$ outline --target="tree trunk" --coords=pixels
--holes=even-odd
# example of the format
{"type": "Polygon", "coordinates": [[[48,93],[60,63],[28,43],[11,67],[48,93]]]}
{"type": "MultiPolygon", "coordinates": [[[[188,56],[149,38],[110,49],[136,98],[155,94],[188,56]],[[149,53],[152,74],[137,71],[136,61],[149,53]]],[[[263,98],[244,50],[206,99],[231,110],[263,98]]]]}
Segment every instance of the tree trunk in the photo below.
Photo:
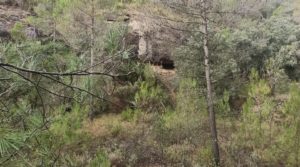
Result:
{"type": "MultiPolygon", "coordinates": [[[[51,8],[52,12],[52,16],[51,16],[53,27],[52,26],[53,35],[52,33],[53,37],[53,42],[55,45],[56,41],[56,22],[54,14],[55,3],[54,0],[51,1],[52,9],[51,8]]],[[[54,45],[53,52],[54,56],[56,53],[56,49],[54,45]]]]}
{"type": "Polygon", "coordinates": [[[91,70],[93,69],[94,61],[94,51],[95,35],[95,9],[94,4],[95,6],[94,0],[92,0],[92,10],[91,14],[92,12],[91,19],[91,34],[90,49],[91,59],[90,66],[92,67],[91,70]]]}
{"type": "Polygon", "coordinates": [[[204,14],[204,33],[203,46],[205,57],[204,59],[205,63],[205,73],[207,85],[207,103],[209,115],[209,120],[211,133],[212,143],[212,149],[214,157],[214,161],[216,166],[220,166],[220,159],[218,141],[217,132],[215,116],[215,112],[213,107],[212,88],[211,84],[210,67],[209,57],[208,40],[208,22],[206,14],[204,14]]]}
{"type": "MultiPolygon", "coordinates": [[[[91,11],[92,9],[91,14],[91,26],[90,43],[90,72],[93,72],[94,68],[93,70],[94,62],[94,53],[95,37],[95,5],[94,0],[90,1],[92,2],[91,11]]],[[[90,75],[89,77],[89,86],[88,90],[91,92],[92,92],[92,88],[91,88],[93,84],[93,79],[90,75]]],[[[92,107],[93,103],[93,96],[91,96],[90,99],[90,104],[92,107]]]]}

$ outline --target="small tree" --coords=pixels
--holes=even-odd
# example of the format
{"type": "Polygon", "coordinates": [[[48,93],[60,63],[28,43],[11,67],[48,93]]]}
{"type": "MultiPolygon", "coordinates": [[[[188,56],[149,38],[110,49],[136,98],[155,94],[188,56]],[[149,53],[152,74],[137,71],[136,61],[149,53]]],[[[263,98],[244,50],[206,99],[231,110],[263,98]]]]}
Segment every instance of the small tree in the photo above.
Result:
{"type": "MultiPolygon", "coordinates": [[[[230,53],[230,28],[236,26],[236,23],[246,17],[257,18],[262,18],[259,11],[262,9],[268,4],[274,2],[254,1],[223,1],[215,0],[211,1],[205,0],[178,1],[174,2],[167,0],[163,2],[173,10],[180,13],[183,19],[177,19],[176,15],[169,19],[165,19],[170,24],[169,27],[173,27],[173,30],[177,30],[185,32],[191,36],[187,44],[193,44],[189,46],[196,52],[188,52],[196,55],[191,58],[186,56],[182,59],[193,62],[188,66],[195,65],[195,67],[190,67],[195,71],[188,73],[194,75],[195,78],[205,78],[205,91],[207,99],[207,104],[209,115],[209,119],[211,131],[212,146],[215,163],[218,167],[220,164],[220,159],[215,116],[214,103],[215,90],[212,84],[212,76],[218,76],[230,80],[232,77],[231,73],[239,71],[237,62],[230,53]],[[223,29],[219,27],[228,27],[227,32],[225,28],[223,29]],[[198,70],[202,67],[205,70],[198,70]],[[231,63],[227,63],[229,59],[231,63]]],[[[203,86],[202,79],[198,80],[198,85],[203,86]]],[[[249,66],[243,65],[244,68],[249,66]]],[[[217,80],[220,78],[215,78],[213,79],[217,80]]],[[[220,90],[222,93],[224,90],[220,90]]]]}

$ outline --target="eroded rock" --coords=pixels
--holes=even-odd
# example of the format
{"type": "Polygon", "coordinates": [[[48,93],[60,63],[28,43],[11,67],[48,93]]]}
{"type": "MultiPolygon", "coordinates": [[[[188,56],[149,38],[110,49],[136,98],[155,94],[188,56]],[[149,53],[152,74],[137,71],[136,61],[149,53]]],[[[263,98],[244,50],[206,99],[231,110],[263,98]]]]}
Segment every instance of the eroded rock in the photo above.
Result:
{"type": "MultiPolygon", "coordinates": [[[[13,6],[1,5],[0,6],[0,38],[3,39],[8,39],[11,37],[10,32],[16,22],[23,22],[24,19],[30,15],[30,13],[19,8],[13,6]]],[[[0,0],[0,5],[1,3],[10,4],[10,1],[2,1],[0,0]]]]}
{"type": "Polygon", "coordinates": [[[1,29],[0,27],[0,38],[5,39],[10,39],[11,37],[10,33],[6,30],[5,29],[1,29]]]}
{"type": "Polygon", "coordinates": [[[145,16],[145,12],[136,11],[129,14],[131,15],[129,23],[130,32],[133,33],[138,34],[139,38],[138,45],[138,57],[141,61],[145,62],[149,62],[156,65],[161,65],[167,69],[172,69],[175,67],[174,63],[174,59],[172,55],[174,50],[181,44],[184,39],[184,33],[173,30],[163,25],[163,21],[152,17],[153,16],[145,16]]]}
{"type": "Polygon", "coordinates": [[[0,5],[14,6],[18,6],[23,7],[23,6],[25,2],[25,0],[0,0],[0,5]]]}

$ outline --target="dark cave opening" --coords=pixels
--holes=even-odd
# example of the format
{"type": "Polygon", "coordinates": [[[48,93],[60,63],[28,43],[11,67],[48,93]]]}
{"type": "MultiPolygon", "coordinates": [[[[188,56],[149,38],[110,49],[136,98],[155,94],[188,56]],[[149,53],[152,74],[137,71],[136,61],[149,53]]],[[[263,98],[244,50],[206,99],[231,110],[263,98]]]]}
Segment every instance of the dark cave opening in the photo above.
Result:
{"type": "Polygon", "coordinates": [[[175,68],[175,64],[173,60],[167,59],[162,59],[161,58],[160,63],[163,69],[170,70],[176,69],[175,68]]]}

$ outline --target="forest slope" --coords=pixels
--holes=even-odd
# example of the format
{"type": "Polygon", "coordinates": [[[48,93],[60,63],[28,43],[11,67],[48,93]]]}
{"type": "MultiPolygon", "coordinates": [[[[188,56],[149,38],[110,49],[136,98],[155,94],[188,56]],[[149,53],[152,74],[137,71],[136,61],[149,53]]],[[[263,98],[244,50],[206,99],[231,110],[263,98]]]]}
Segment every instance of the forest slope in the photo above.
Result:
{"type": "Polygon", "coordinates": [[[298,1],[255,1],[218,0],[206,1],[189,0],[185,1],[161,0],[157,1],[135,0],[130,1],[116,0],[50,0],[0,1],[0,21],[0,166],[61,166],[120,167],[127,166],[138,167],[183,166],[187,167],[208,166],[264,166],[277,167],[300,166],[300,83],[300,24],[295,21],[300,13],[298,1]],[[211,129],[215,132],[216,136],[212,136],[211,129]],[[216,148],[221,158],[216,155],[216,148]],[[212,86],[210,91],[206,85],[212,86]],[[212,128],[216,122],[216,129],[212,128]]]}

